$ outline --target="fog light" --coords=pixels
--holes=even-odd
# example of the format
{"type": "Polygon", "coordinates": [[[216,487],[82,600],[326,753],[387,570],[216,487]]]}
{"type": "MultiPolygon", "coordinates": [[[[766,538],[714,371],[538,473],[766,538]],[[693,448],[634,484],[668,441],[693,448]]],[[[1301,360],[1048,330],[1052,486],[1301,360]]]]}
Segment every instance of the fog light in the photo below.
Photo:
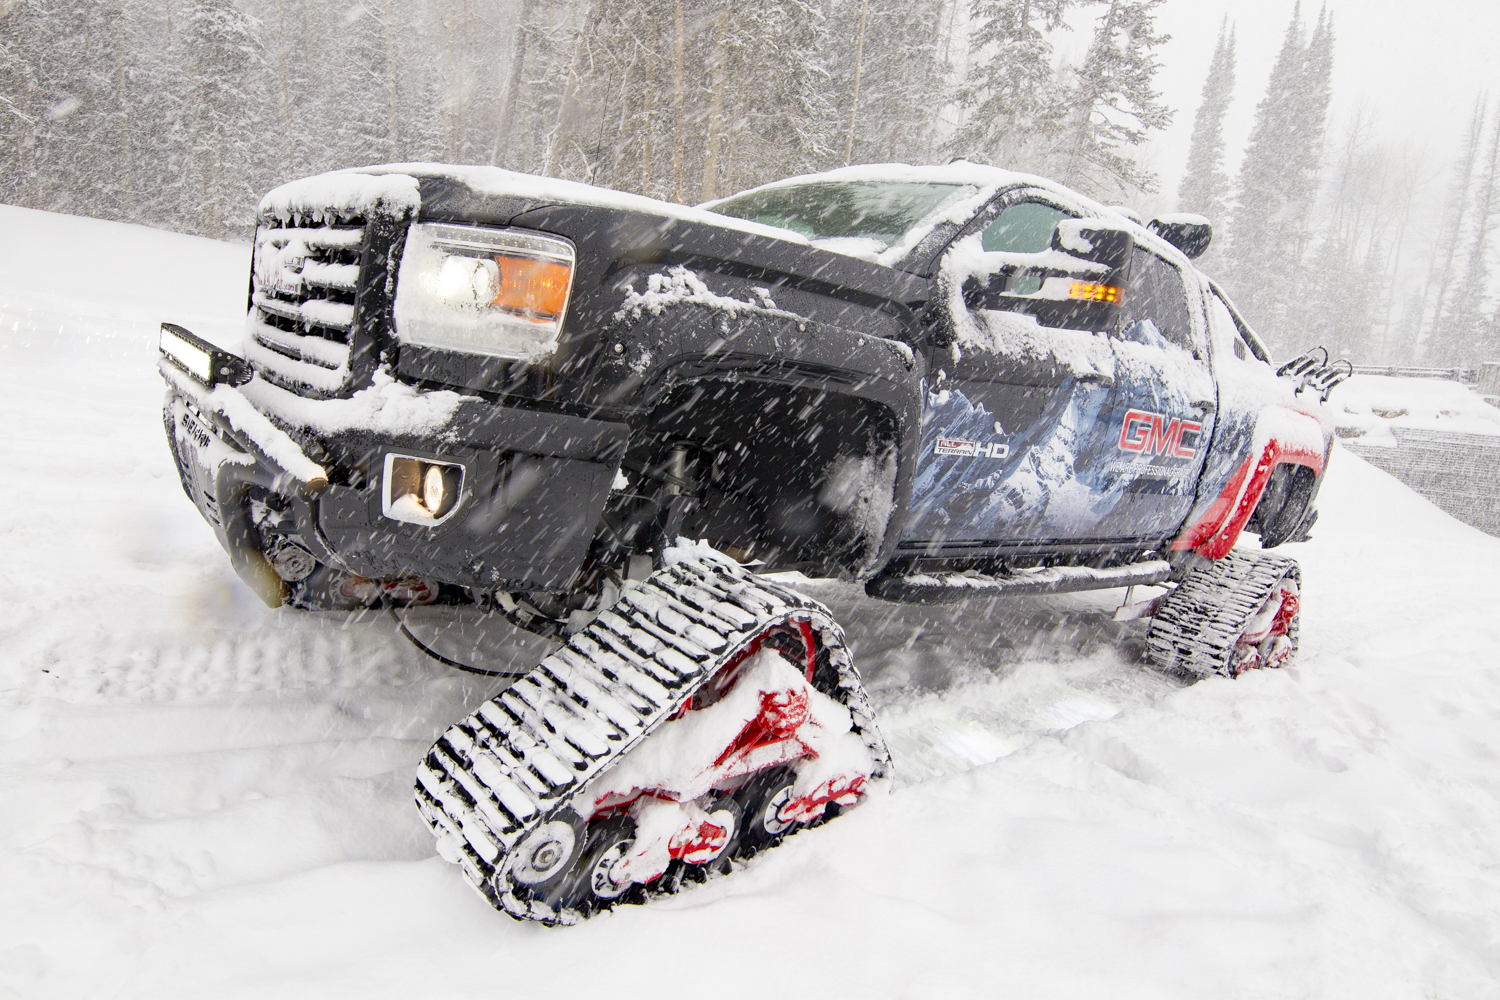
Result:
{"type": "Polygon", "coordinates": [[[435,516],[445,511],[445,500],[446,494],[444,473],[443,468],[437,465],[429,465],[426,470],[423,481],[423,504],[435,516]]]}
{"type": "Polygon", "coordinates": [[[388,453],[385,460],[382,503],[384,515],[398,521],[432,525],[445,520],[456,508],[461,498],[464,470],[459,464],[388,453]]]}

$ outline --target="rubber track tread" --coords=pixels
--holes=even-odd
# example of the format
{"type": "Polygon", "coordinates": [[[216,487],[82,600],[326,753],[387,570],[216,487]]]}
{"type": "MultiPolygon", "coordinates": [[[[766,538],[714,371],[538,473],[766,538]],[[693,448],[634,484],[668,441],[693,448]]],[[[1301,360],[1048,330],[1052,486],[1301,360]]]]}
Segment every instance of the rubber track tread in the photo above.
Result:
{"type": "Polygon", "coordinates": [[[654,574],[507,689],[449,728],[420,766],[415,791],[419,812],[441,843],[440,854],[457,863],[469,881],[492,905],[516,918],[551,924],[574,923],[584,915],[569,910],[557,911],[518,892],[507,872],[508,853],[536,828],[564,811],[602,774],[668,719],[745,644],[769,626],[796,619],[810,622],[838,673],[836,696],[848,709],[874,760],[872,778],[879,779],[889,770],[889,757],[840,629],[825,606],[727,561],[700,558],[681,561],[654,574]]]}
{"type": "MultiPolygon", "coordinates": [[[[1234,550],[1226,557],[1190,571],[1178,586],[1165,597],[1153,617],[1146,641],[1148,660],[1163,670],[1199,677],[1214,675],[1231,676],[1231,662],[1238,637],[1282,580],[1289,578],[1300,585],[1300,570],[1296,561],[1287,557],[1245,550],[1234,550]]],[[[1288,633],[1294,654],[1298,644],[1298,618],[1293,616],[1288,633]]]]}

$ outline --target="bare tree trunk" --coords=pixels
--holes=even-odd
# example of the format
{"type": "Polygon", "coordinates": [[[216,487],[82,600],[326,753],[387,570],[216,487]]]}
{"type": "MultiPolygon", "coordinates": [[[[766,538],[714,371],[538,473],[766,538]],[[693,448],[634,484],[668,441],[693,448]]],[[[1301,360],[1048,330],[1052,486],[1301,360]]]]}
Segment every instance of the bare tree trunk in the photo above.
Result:
{"type": "Polygon", "coordinates": [[[1462,159],[1462,173],[1454,192],[1454,209],[1450,231],[1440,234],[1437,252],[1434,257],[1434,271],[1429,273],[1429,282],[1424,287],[1422,301],[1424,312],[1427,299],[1427,291],[1435,272],[1438,278],[1436,302],[1434,308],[1432,325],[1425,338],[1419,330],[1418,345],[1426,351],[1422,341],[1434,338],[1438,331],[1449,286],[1453,276],[1452,271],[1463,221],[1466,215],[1474,165],[1477,159],[1487,107],[1481,97],[1476,103],[1462,159]],[[1440,271],[1435,267],[1439,257],[1443,261],[1440,271]]]}
{"type": "Polygon", "coordinates": [[[278,108],[280,128],[280,142],[282,154],[281,172],[284,176],[292,174],[294,153],[293,142],[293,124],[291,120],[291,103],[287,73],[287,44],[288,34],[285,14],[286,0],[278,0],[277,8],[278,30],[277,36],[276,69],[278,92],[278,108]]]}
{"type": "Polygon", "coordinates": [[[384,16],[383,33],[387,98],[387,159],[393,161],[399,158],[400,139],[399,122],[399,90],[397,66],[398,48],[395,34],[396,0],[388,0],[384,16]]]}
{"type": "Polygon", "coordinates": [[[584,74],[584,67],[588,60],[591,25],[604,22],[608,5],[607,0],[599,0],[597,7],[592,5],[584,13],[584,22],[579,26],[575,39],[574,57],[570,62],[569,73],[553,133],[547,143],[542,174],[553,177],[561,164],[562,150],[570,139],[578,100],[579,83],[584,74]]]}
{"type": "Polygon", "coordinates": [[[868,14],[869,0],[863,0],[861,10],[857,40],[855,72],[844,164],[847,167],[852,161],[852,150],[861,81],[863,48],[868,14]]]}
{"type": "Polygon", "coordinates": [[[1390,362],[1391,334],[1394,321],[1394,310],[1402,253],[1411,215],[1414,196],[1419,186],[1417,176],[1420,172],[1420,159],[1416,167],[1410,166],[1404,154],[1402,167],[1398,181],[1405,193],[1403,204],[1398,216],[1397,230],[1389,252],[1390,263],[1386,270],[1387,297],[1380,344],[1380,360],[1390,362]]]}
{"type": "Polygon", "coordinates": [[[529,11],[524,14],[522,23],[513,36],[514,49],[511,64],[511,73],[505,97],[504,111],[492,150],[491,161],[493,165],[504,166],[508,155],[512,132],[517,126],[517,116],[521,91],[524,85],[524,68],[528,52],[528,43],[531,30],[529,11]]]}
{"type": "Polygon", "coordinates": [[[724,93],[726,86],[727,38],[731,22],[732,0],[724,0],[719,15],[711,61],[711,84],[708,129],[699,201],[707,201],[716,197],[718,178],[719,158],[724,128],[724,93]]]}
{"type": "Polygon", "coordinates": [[[674,141],[673,162],[673,200],[680,203],[683,199],[683,154],[684,132],[683,85],[684,42],[683,5],[682,0],[674,0],[674,63],[673,86],[674,141]]]}
{"type": "Polygon", "coordinates": [[[456,155],[457,107],[455,59],[455,28],[456,12],[453,8],[458,0],[448,0],[444,18],[444,34],[442,79],[444,83],[444,91],[442,95],[444,162],[455,163],[456,155]]]}

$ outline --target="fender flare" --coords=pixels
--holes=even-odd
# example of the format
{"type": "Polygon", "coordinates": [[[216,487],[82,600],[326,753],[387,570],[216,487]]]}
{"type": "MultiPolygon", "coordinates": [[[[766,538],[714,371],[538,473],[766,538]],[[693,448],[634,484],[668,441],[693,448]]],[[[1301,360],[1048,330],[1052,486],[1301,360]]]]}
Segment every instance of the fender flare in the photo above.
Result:
{"type": "Polygon", "coordinates": [[[1312,414],[1284,406],[1272,406],[1263,410],[1257,422],[1250,453],[1237,467],[1218,496],[1198,520],[1183,530],[1171,547],[1172,551],[1190,550],[1209,559],[1221,559],[1229,553],[1259,502],[1277,465],[1292,465],[1310,467],[1316,475],[1321,475],[1326,466],[1333,442],[1312,414]],[[1323,447],[1311,448],[1304,421],[1313,423],[1323,447]]]}

